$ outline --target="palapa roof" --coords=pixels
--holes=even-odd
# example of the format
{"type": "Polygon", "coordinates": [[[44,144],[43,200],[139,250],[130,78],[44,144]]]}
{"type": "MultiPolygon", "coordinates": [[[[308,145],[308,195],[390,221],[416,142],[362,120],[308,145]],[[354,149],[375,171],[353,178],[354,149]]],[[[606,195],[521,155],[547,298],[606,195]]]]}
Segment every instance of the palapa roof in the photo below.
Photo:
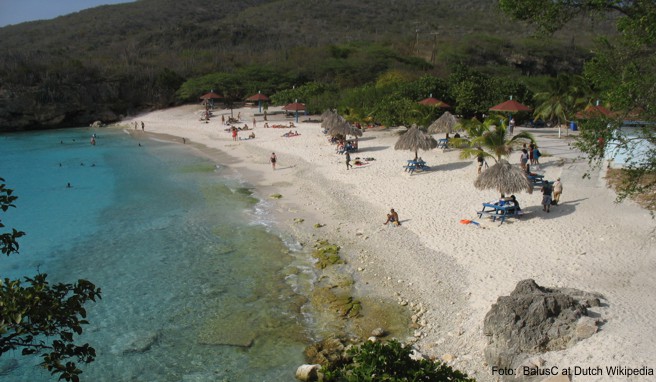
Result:
{"type": "Polygon", "coordinates": [[[509,100],[494,106],[489,109],[490,111],[509,112],[513,112],[528,111],[532,110],[531,108],[518,102],[514,100],[509,100]]]}
{"type": "Polygon", "coordinates": [[[417,102],[420,104],[427,106],[432,106],[442,108],[448,108],[451,106],[446,103],[440,100],[433,97],[429,97],[417,102]]]}
{"type": "Polygon", "coordinates": [[[490,189],[494,189],[501,193],[508,195],[526,190],[530,190],[532,186],[524,171],[519,166],[510,164],[508,161],[502,159],[500,161],[481,173],[474,182],[475,187],[481,190],[490,189]]]}
{"type": "Polygon", "coordinates": [[[419,149],[427,151],[437,147],[437,141],[431,136],[422,131],[415,126],[413,126],[403,134],[396,143],[394,147],[395,150],[407,150],[414,151],[416,156],[419,149]]]}
{"type": "Polygon", "coordinates": [[[329,135],[340,135],[363,136],[362,131],[352,125],[336,112],[331,110],[328,110],[322,114],[322,122],[321,124],[322,128],[326,129],[329,135]]]}
{"type": "Polygon", "coordinates": [[[259,93],[256,94],[251,96],[247,98],[246,97],[246,101],[268,101],[269,99],[269,97],[263,94],[259,93]]]}
{"type": "Polygon", "coordinates": [[[588,105],[585,109],[575,114],[575,117],[581,119],[600,117],[611,117],[615,114],[603,106],[595,105],[588,105]]]}
{"type": "Polygon", "coordinates": [[[427,131],[431,134],[440,133],[451,133],[454,129],[458,122],[456,117],[452,114],[450,112],[446,111],[428,127],[427,131]]]}
{"type": "Polygon", "coordinates": [[[283,110],[290,111],[298,111],[305,110],[305,104],[297,102],[293,102],[295,103],[290,103],[284,106],[283,109],[283,110]]]}
{"type": "Polygon", "coordinates": [[[209,92],[199,97],[201,99],[206,99],[204,100],[211,99],[219,99],[223,98],[222,96],[216,93],[212,92],[209,92]]]}

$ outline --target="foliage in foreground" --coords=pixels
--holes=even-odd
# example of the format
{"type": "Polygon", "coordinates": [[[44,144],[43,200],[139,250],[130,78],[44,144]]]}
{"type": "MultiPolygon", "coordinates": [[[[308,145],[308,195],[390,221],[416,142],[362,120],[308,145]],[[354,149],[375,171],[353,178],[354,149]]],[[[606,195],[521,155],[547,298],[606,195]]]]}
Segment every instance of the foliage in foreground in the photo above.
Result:
{"type": "MultiPolygon", "coordinates": [[[[84,305],[89,301],[100,299],[101,290],[87,280],[79,280],[74,284],[49,284],[46,274],[38,274],[33,277],[25,277],[24,281],[5,278],[0,280],[0,356],[10,351],[21,350],[22,355],[40,354],[43,358],[42,365],[52,373],[67,381],[79,381],[79,376],[82,372],[71,359],[84,363],[91,363],[96,357],[95,349],[88,344],[79,345],[74,342],[74,334],[82,335],[82,325],[88,324],[84,305]]],[[[25,233],[14,229],[9,233],[1,233],[0,251],[7,255],[18,253],[19,245],[16,240],[25,233]]],[[[0,178],[0,208],[4,213],[11,207],[16,207],[13,203],[17,197],[12,195],[13,190],[6,188],[4,179],[0,178]]],[[[0,229],[4,227],[0,219],[0,229]]]]}
{"type": "Polygon", "coordinates": [[[373,381],[381,382],[438,381],[471,382],[475,380],[439,361],[434,362],[424,359],[415,360],[410,357],[412,351],[410,346],[406,346],[395,340],[386,343],[368,341],[349,350],[349,354],[352,358],[351,362],[333,370],[326,371],[324,380],[333,382],[354,381],[362,382],[373,381]]]}

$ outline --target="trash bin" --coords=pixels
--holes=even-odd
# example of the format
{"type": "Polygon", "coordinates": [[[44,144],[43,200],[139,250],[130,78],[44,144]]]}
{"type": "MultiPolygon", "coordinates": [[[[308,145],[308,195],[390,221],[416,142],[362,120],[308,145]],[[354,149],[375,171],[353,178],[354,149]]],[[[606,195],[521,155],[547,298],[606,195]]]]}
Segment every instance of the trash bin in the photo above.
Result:
{"type": "Polygon", "coordinates": [[[577,131],[577,125],[575,121],[571,121],[570,124],[570,129],[573,131],[577,131]]]}

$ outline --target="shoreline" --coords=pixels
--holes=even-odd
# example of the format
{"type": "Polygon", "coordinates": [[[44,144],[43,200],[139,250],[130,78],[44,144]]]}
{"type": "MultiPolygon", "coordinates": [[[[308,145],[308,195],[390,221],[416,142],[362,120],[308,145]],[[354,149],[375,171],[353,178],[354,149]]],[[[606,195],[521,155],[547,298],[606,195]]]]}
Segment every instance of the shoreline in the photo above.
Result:
{"type": "MultiPolygon", "coordinates": [[[[260,199],[279,192],[284,197],[271,203],[279,227],[304,243],[312,243],[319,236],[335,240],[355,276],[358,288],[376,298],[386,298],[422,307],[425,326],[419,330],[417,346],[426,356],[451,360],[447,363],[482,381],[496,380],[482,358],[486,340],[482,333],[483,317],[499,296],[508,295],[521,279],[532,278],[546,287],[570,287],[605,294],[610,306],[594,311],[607,322],[599,333],[569,349],[540,355],[548,365],[567,367],[642,363],[656,366],[656,355],[647,347],[656,337],[656,330],[650,328],[650,313],[656,313],[650,293],[656,283],[650,275],[656,264],[653,254],[655,225],[648,212],[629,202],[613,204],[614,194],[605,185],[601,174],[595,174],[588,180],[580,178],[588,166],[582,161],[573,159],[561,143],[544,132],[536,136],[542,151],[552,155],[543,157],[543,171],[548,178],[562,177],[564,185],[563,202],[548,215],[542,214],[537,193],[518,195],[527,214],[520,219],[502,225],[475,218],[480,202],[497,198],[496,192],[474,190],[473,183],[476,173],[474,162],[460,160],[456,150],[435,150],[419,153],[435,170],[410,176],[400,168],[410,153],[392,150],[397,137],[392,129],[381,131],[366,131],[360,142],[361,150],[352,157],[376,157],[368,165],[346,171],[343,160],[320,132],[319,123],[297,123],[295,128],[302,136],[291,138],[279,137],[287,129],[263,129],[261,119],[254,130],[257,139],[233,142],[221,123],[218,114],[228,114],[230,110],[218,110],[209,123],[199,123],[196,117],[199,105],[187,105],[137,116],[122,122],[128,126],[131,121],[145,121],[147,133],[168,134],[173,140],[185,137],[188,145],[205,147],[227,157],[228,166],[253,184],[260,199]],[[384,216],[391,206],[398,211],[403,225],[399,227],[383,226],[384,216]],[[279,168],[273,172],[267,158],[272,150],[278,154],[279,168]],[[460,219],[479,220],[482,228],[459,224],[460,219]],[[292,223],[295,217],[306,219],[301,225],[292,223]],[[326,224],[323,228],[313,229],[314,223],[326,224]]],[[[250,127],[255,107],[233,110],[241,113],[250,127]]],[[[270,116],[269,124],[290,121],[281,116],[270,116]]]]}

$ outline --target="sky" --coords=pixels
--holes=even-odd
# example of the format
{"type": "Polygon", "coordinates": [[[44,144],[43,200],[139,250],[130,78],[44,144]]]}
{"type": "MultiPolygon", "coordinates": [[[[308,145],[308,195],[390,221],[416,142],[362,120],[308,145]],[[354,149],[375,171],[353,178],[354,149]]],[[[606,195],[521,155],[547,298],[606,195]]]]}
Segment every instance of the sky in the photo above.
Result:
{"type": "Polygon", "coordinates": [[[135,0],[0,0],[0,27],[12,24],[16,24],[28,21],[52,19],[64,15],[76,12],[84,9],[96,7],[102,5],[131,2],[135,0]]]}

